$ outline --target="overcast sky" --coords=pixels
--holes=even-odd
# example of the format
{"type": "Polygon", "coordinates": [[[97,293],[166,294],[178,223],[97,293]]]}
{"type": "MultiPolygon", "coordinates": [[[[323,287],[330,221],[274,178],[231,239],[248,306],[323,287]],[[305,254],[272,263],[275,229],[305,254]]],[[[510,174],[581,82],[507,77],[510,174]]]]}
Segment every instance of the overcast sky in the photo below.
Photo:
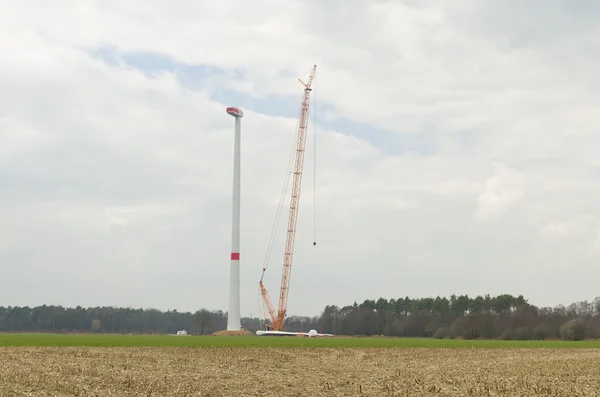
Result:
{"type": "MultiPolygon", "coordinates": [[[[243,107],[241,251],[242,315],[257,314],[259,278],[292,146],[301,96],[298,81],[317,63],[316,102],[317,166],[314,170],[314,112],[311,116],[289,304],[291,314],[317,315],[326,304],[344,305],[370,298],[421,297],[456,294],[523,294],[535,305],[567,304],[599,295],[600,219],[598,212],[600,188],[600,76],[600,3],[592,0],[480,1],[269,0],[253,1],[63,0],[2,0],[0,20],[0,305],[110,305],[184,310],[227,309],[231,226],[233,119],[224,112],[228,104],[243,107]],[[313,247],[313,199],[316,203],[317,247],[313,247]]],[[[286,220],[284,215],[265,281],[274,301],[278,298],[286,220]]]]}

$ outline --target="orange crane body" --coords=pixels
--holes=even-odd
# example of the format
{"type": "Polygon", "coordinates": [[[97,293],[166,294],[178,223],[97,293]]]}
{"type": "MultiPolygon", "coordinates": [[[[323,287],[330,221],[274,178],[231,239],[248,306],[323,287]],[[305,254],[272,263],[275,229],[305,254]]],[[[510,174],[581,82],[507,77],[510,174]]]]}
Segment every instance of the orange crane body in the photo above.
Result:
{"type": "Polygon", "coordinates": [[[268,311],[272,324],[268,327],[276,331],[282,331],[286,315],[291,271],[294,247],[301,186],[305,152],[310,98],[310,94],[312,90],[311,86],[316,72],[316,65],[314,65],[306,83],[299,79],[300,83],[304,85],[304,91],[300,115],[296,145],[295,161],[290,206],[282,274],[278,310],[276,314],[270,297],[263,283],[264,272],[267,268],[263,268],[263,276],[259,282],[261,294],[268,311]]]}

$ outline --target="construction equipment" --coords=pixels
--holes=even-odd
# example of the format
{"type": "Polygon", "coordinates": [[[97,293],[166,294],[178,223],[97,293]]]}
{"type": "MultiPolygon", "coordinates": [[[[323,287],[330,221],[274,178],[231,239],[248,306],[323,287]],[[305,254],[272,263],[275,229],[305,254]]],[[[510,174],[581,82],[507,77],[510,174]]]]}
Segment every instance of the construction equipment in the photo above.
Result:
{"type": "MultiPolygon", "coordinates": [[[[310,97],[312,86],[316,71],[316,65],[314,65],[310,72],[307,82],[305,83],[300,79],[298,79],[304,87],[303,96],[299,119],[295,149],[292,153],[294,166],[290,205],[286,240],[278,309],[276,313],[269,295],[263,283],[263,279],[267,266],[268,257],[265,261],[262,271],[262,275],[259,284],[263,302],[267,308],[271,323],[269,325],[265,320],[265,327],[274,331],[283,331],[287,307],[292,262],[293,256],[298,212],[306,143],[310,97]]],[[[312,245],[316,245],[315,241],[312,245]]]]}

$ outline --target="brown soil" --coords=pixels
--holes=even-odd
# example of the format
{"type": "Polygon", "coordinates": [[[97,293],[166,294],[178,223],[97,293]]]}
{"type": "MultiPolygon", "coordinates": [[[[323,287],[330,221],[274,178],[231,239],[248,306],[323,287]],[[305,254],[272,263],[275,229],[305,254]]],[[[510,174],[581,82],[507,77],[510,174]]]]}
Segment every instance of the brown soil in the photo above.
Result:
{"type": "Polygon", "coordinates": [[[219,331],[212,334],[214,336],[255,336],[255,334],[247,330],[234,331],[222,330],[223,331],[219,331]]]}
{"type": "Polygon", "coordinates": [[[193,348],[116,348],[0,347],[0,396],[293,396],[532,396],[557,396],[572,397],[597,395],[600,385],[600,349],[359,349],[193,348]]]}

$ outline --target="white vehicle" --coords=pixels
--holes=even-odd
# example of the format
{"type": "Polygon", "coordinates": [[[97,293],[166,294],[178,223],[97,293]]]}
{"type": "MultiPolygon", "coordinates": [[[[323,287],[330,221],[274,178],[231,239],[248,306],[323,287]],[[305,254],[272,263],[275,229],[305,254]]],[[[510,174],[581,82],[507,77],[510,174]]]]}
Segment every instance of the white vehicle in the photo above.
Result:
{"type": "Polygon", "coordinates": [[[307,333],[303,332],[297,332],[275,331],[264,331],[260,330],[256,332],[256,336],[293,336],[316,337],[333,337],[333,334],[327,334],[319,333],[313,329],[307,333]]]}

